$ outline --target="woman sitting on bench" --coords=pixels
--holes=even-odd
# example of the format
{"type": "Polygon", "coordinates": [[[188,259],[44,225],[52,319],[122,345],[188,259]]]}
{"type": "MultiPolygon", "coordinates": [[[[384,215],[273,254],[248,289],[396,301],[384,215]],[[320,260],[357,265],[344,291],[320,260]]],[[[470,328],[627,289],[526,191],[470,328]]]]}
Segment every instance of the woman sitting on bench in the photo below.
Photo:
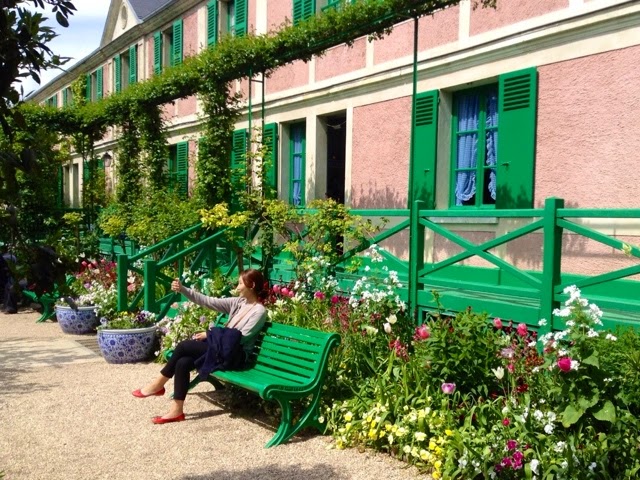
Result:
{"type": "MultiPolygon", "coordinates": [[[[234,329],[240,332],[239,343],[244,354],[240,364],[244,363],[252,351],[256,336],[264,326],[266,319],[266,309],[258,300],[264,286],[264,276],[258,270],[251,269],[241,272],[236,290],[239,297],[216,298],[203,295],[183,286],[178,279],[173,281],[171,287],[173,291],[182,294],[194,303],[230,315],[226,325],[227,329],[234,329]]],[[[174,396],[167,414],[153,418],[152,423],[160,424],[185,420],[183,407],[190,381],[190,372],[198,365],[210,363],[209,346],[212,342],[211,330],[207,340],[208,332],[201,332],[194,335],[192,340],[186,340],[179,343],[170,359],[157,378],[142,388],[131,392],[134,396],[141,398],[164,395],[166,382],[175,375],[174,384],[174,396]]],[[[200,374],[206,373],[201,369],[200,374]]]]}

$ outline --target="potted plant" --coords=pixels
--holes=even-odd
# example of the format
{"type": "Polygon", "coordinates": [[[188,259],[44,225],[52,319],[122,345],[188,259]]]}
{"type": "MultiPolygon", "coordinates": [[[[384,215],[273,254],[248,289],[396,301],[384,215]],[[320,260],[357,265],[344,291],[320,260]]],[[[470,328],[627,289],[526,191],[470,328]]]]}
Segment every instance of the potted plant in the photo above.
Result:
{"type": "Polygon", "coordinates": [[[69,286],[70,294],[58,300],[55,305],[56,317],[64,333],[77,334],[93,333],[99,324],[98,313],[103,316],[115,311],[117,296],[115,284],[116,278],[116,266],[114,262],[109,262],[104,259],[100,261],[82,261],[73,281],[69,286]]]}
{"type": "Polygon", "coordinates": [[[156,314],[146,311],[134,312],[120,312],[109,318],[101,317],[101,324],[98,328],[98,344],[103,356],[108,363],[131,363],[149,359],[153,352],[156,344],[156,314]]]}

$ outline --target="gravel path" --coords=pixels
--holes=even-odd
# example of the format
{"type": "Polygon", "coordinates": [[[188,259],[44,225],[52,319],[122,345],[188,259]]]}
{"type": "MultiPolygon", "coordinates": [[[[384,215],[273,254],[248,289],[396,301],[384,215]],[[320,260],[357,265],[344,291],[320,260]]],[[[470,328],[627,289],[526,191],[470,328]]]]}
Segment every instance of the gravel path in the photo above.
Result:
{"type": "Polygon", "coordinates": [[[6,472],[5,480],[32,479],[123,479],[246,480],[267,479],[305,480],[350,479],[397,479],[428,478],[417,474],[417,470],[386,455],[352,449],[341,451],[330,448],[329,437],[306,435],[274,448],[263,448],[274,432],[273,427],[257,420],[241,410],[224,408],[223,392],[217,393],[207,384],[200,384],[186,400],[187,422],[154,426],[149,418],[165,412],[168,398],[136,399],[129,393],[158,372],[159,365],[151,363],[109,365],[93,350],[87,336],[64,335],[56,323],[35,324],[37,313],[22,310],[17,316],[0,313],[0,470],[6,472]]]}

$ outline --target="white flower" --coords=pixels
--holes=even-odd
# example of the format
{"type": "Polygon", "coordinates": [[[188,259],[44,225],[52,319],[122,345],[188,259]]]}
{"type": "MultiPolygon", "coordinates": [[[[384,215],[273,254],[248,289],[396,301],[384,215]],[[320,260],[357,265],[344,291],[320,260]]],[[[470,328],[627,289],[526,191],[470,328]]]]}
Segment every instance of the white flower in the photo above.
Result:
{"type": "Polygon", "coordinates": [[[417,441],[424,441],[426,437],[426,434],[423,432],[417,431],[419,432],[415,432],[414,436],[417,441]]]}
{"type": "Polygon", "coordinates": [[[378,333],[378,329],[369,325],[368,325],[364,327],[364,330],[368,333],[366,334],[375,335],[378,333]]]}
{"type": "Polygon", "coordinates": [[[554,425],[552,424],[546,424],[544,427],[544,432],[549,435],[553,434],[554,429],[554,425]]]}
{"type": "Polygon", "coordinates": [[[597,337],[600,335],[595,330],[591,329],[589,329],[587,333],[588,337],[593,338],[593,337],[597,337]]]}
{"type": "Polygon", "coordinates": [[[571,327],[575,326],[575,322],[573,320],[569,320],[565,322],[565,324],[567,327],[571,327]]]}
{"type": "Polygon", "coordinates": [[[558,453],[560,453],[564,451],[566,447],[566,442],[562,441],[558,441],[554,447],[554,451],[558,453]]]}
{"type": "Polygon", "coordinates": [[[561,466],[564,470],[565,469],[568,467],[568,463],[565,459],[561,464],[561,466]]]}
{"type": "Polygon", "coordinates": [[[617,341],[617,337],[616,337],[613,335],[609,333],[610,334],[607,334],[605,338],[608,340],[615,341],[617,341]]]}
{"type": "Polygon", "coordinates": [[[385,332],[388,334],[391,334],[392,332],[392,328],[390,323],[384,323],[383,327],[385,332]]]}
{"type": "Polygon", "coordinates": [[[458,460],[458,464],[461,468],[465,468],[468,462],[466,458],[464,457],[463,457],[458,460]]]}
{"type": "Polygon", "coordinates": [[[571,363],[571,370],[577,370],[579,367],[580,363],[576,360],[572,360],[571,363]]]}
{"type": "Polygon", "coordinates": [[[554,309],[552,313],[556,316],[561,317],[569,317],[571,314],[571,308],[569,307],[565,307],[561,309],[554,309]]]}
{"type": "Polygon", "coordinates": [[[364,272],[368,272],[370,271],[370,267],[368,266],[369,265],[365,266],[364,270],[366,271],[364,272]]]}
{"type": "Polygon", "coordinates": [[[540,462],[536,459],[535,458],[531,460],[530,464],[530,468],[533,473],[537,473],[538,467],[540,462]]]}
{"type": "Polygon", "coordinates": [[[593,472],[597,466],[598,465],[594,462],[593,462],[588,466],[589,470],[593,472]]]}
{"type": "Polygon", "coordinates": [[[541,326],[546,326],[548,322],[547,321],[546,319],[541,319],[540,321],[539,319],[538,325],[541,326]]]}
{"type": "Polygon", "coordinates": [[[387,317],[387,322],[390,324],[395,324],[397,321],[397,316],[394,314],[392,314],[387,317]]]}
{"type": "Polygon", "coordinates": [[[503,379],[504,375],[504,368],[502,367],[498,367],[494,369],[492,369],[492,371],[497,378],[499,380],[503,379]]]}
{"type": "Polygon", "coordinates": [[[544,417],[544,416],[543,412],[539,410],[535,410],[533,414],[533,416],[537,421],[541,421],[544,417]]]}

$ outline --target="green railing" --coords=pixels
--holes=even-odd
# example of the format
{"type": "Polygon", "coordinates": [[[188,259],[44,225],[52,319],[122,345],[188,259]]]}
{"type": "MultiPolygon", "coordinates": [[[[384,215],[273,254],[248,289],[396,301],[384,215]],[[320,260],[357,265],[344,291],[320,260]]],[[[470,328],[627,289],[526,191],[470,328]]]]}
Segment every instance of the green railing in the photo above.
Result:
{"type": "MultiPolygon", "coordinates": [[[[563,242],[566,233],[594,241],[617,250],[625,250],[629,256],[640,260],[640,249],[588,226],[580,219],[640,219],[640,209],[582,209],[564,208],[563,199],[549,198],[542,209],[486,210],[427,210],[417,201],[413,209],[377,210],[350,210],[353,215],[391,219],[393,224],[371,239],[344,252],[335,268],[338,273],[341,288],[346,292],[362,272],[350,274],[341,268],[371,245],[389,240],[408,254],[409,259],[399,257],[384,249],[380,250],[389,269],[396,270],[406,287],[401,293],[420,322],[425,311],[441,308],[451,312],[464,310],[469,306],[478,311],[486,311],[493,317],[510,318],[537,328],[541,317],[549,321],[541,331],[563,328],[562,320],[554,317],[552,312],[566,299],[563,288],[574,284],[585,291],[585,295],[605,311],[605,322],[608,326],[637,324],[640,320],[640,282],[629,278],[640,274],[640,263],[601,274],[589,275],[562,272],[563,242]],[[539,270],[527,270],[509,262],[507,255],[492,253],[495,248],[507,249],[515,241],[531,234],[538,234],[541,250],[539,270]],[[478,225],[495,224],[500,232],[505,230],[504,222],[513,219],[513,225],[510,230],[478,245],[456,231],[473,217],[478,225]],[[436,238],[441,238],[458,247],[459,251],[442,260],[431,260],[436,238]],[[464,262],[475,256],[489,263],[489,267],[470,266],[464,262]],[[404,232],[409,235],[409,240],[398,238],[404,232]],[[425,249],[425,239],[433,244],[425,249]],[[434,298],[433,291],[438,291],[438,298],[434,298]]],[[[145,288],[130,305],[118,304],[121,309],[132,308],[143,299],[146,309],[165,314],[173,297],[157,291],[158,284],[168,288],[171,279],[162,273],[163,269],[177,264],[180,272],[184,270],[184,258],[189,255],[196,255],[192,270],[206,257],[212,267],[220,266],[219,253],[223,232],[218,232],[183,248],[185,238],[202,228],[197,226],[136,255],[119,257],[119,281],[137,260],[144,260],[144,269],[137,268],[145,277],[145,288]],[[150,253],[164,252],[160,259],[150,253]]],[[[269,274],[271,280],[293,280],[293,267],[286,265],[286,253],[277,258],[269,274]]],[[[225,273],[231,274],[236,266],[227,256],[225,273]]],[[[468,224],[467,230],[474,231],[474,223],[468,224]]]]}

